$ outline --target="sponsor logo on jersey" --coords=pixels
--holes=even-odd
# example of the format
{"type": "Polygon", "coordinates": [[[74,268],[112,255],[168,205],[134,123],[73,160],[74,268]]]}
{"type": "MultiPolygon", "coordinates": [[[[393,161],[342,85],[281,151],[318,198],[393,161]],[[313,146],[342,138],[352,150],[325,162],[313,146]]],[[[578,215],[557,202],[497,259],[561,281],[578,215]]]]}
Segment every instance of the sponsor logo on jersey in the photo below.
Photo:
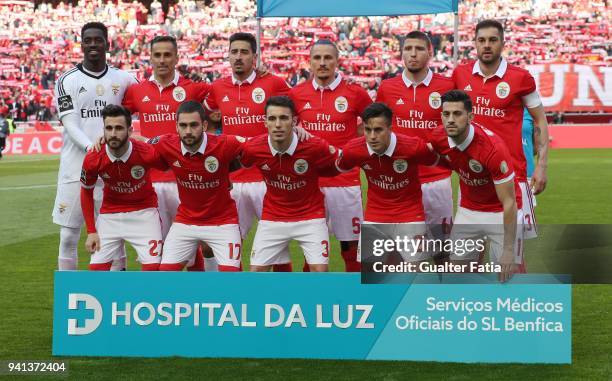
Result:
{"type": "Polygon", "coordinates": [[[150,102],[150,98],[149,97],[145,95],[142,99],[143,104],[145,102],[150,102]]]}
{"type": "Polygon", "coordinates": [[[469,83],[464,89],[464,91],[472,91],[471,85],[469,83]]]}
{"type": "Polygon", "coordinates": [[[477,161],[473,159],[470,159],[468,164],[471,170],[476,173],[481,173],[483,169],[482,164],[477,161]]]}
{"type": "Polygon", "coordinates": [[[139,165],[136,165],[131,168],[131,174],[134,179],[138,180],[142,178],[145,174],[145,168],[139,165]]]}
{"type": "Polygon", "coordinates": [[[403,105],[404,103],[403,99],[401,98],[400,98],[396,101],[396,105],[403,105]]]}
{"type": "Polygon", "coordinates": [[[180,162],[178,160],[174,162],[173,165],[174,166],[180,168],[181,166],[180,162]]]}
{"type": "Polygon", "coordinates": [[[98,84],[96,87],[96,94],[99,96],[103,96],[105,92],[104,86],[102,84],[98,84]]]}
{"type": "Polygon", "coordinates": [[[269,171],[270,169],[270,168],[267,164],[263,164],[261,167],[262,170],[266,170],[269,171]]]}
{"type": "Polygon", "coordinates": [[[499,98],[503,99],[507,97],[510,93],[510,87],[508,83],[506,82],[500,82],[496,87],[496,94],[499,98]]]}
{"type": "Polygon", "coordinates": [[[308,163],[306,160],[302,159],[299,159],[295,161],[294,165],[294,169],[297,174],[304,174],[308,169],[308,163]]]}
{"type": "Polygon", "coordinates": [[[509,169],[508,165],[506,161],[502,161],[500,165],[500,172],[501,170],[502,174],[506,174],[507,173],[509,169]]]}
{"type": "Polygon", "coordinates": [[[229,98],[226,94],[222,100],[222,102],[229,102],[229,98]]]}
{"type": "Polygon", "coordinates": [[[343,113],[348,109],[348,102],[346,98],[342,96],[338,97],[337,97],[335,101],[335,108],[338,112],[343,113]]]}
{"type": "Polygon", "coordinates": [[[398,159],[393,162],[393,166],[394,170],[398,173],[403,173],[407,170],[408,166],[408,164],[406,160],[402,159],[398,159]]]}
{"type": "Polygon", "coordinates": [[[309,102],[307,102],[303,108],[303,110],[311,109],[311,106],[309,102]]]}
{"type": "Polygon", "coordinates": [[[433,109],[437,109],[441,107],[441,97],[440,93],[436,92],[432,92],[429,96],[429,104],[433,109]]]}
{"type": "Polygon", "coordinates": [[[184,101],[186,98],[186,93],[184,89],[180,86],[178,86],[174,88],[172,93],[174,101],[180,102],[184,101]]]}
{"type": "Polygon", "coordinates": [[[113,95],[117,96],[118,95],[121,88],[122,87],[118,84],[113,84],[112,83],[111,88],[113,95]]]}
{"type": "Polygon", "coordinates": [[[265,100],[265,91],[261,88],[257,87],[259,88],[255,88],[252,92],[252,99],[255,103],[260,104],[264,102],[265,100]]]}
{"type": "Polygon", "coordinates": [[[79,94],[86,93],[87,91],[82,85],[81,88],[79,90],[79,94]]]}
{"type": "Polygon", "coordinates": [[[204,162],[204,166],[207,171],[211,173],[215,173],[219,168],[219,162],[217,158],[213,156],[210,156],[206,158],[204,162]]]}
{"type": "Polygon", "coordinates": [[[65,96],[60,96],[58,99],[58,107],[60,112],[64,112],[66,111],[73,110],[74,109],[72,100],[70,95],[63,95],[65,96]]]}

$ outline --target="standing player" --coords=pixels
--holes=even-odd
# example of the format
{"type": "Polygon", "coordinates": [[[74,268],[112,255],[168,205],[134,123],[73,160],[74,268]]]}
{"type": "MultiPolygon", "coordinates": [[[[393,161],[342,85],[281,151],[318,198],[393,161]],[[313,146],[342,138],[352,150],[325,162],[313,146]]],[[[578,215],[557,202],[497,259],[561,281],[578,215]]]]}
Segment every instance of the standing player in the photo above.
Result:
{"type": "MultiPolygon", "coordinates": [[[[523,233],[521,211],[516,209],[521,207],[521,196],[518,182],[515,178],[511,157],[504,143],[500,137],[489,130],[471,123],[474,118],[471,99],[464,91],[454,90],[442,95],[442,118],[444,126],[436,129],[431,133],[430,142],[433,147],[443,158],[444,162],[458,173],[460,180],[461,198],[451,235],[453,240],[487,236],[490,242],[490,260],[503,266],[499,280],[506,281],[515,271],[515,264],[522,264],[522,237],[523,233]]],[[[475,250],[462,255],[451,253],[451,260],[461,264],[478,261],[480,253],[475,250]]]]}
{"type": "MultiPolygon", "coordinates": [[[[223,133],[247,137],[252,137],[266,133],[265,122],[265,102],[269,97],[277,95],[286,95],[290,89],[282,78],[269,74],[262,76],[258,76],[255,70],[255,64],[257,57],[255,36],[248,33],[235,33],[229,39],[229,60],[232,70],[232,75],[213,82],[211,91],[204,104],[209,111],[220,111],[221,117],[220,121],[223,133]]],[[[255,217],[261,218],[263,198],[266,191],[266,187],[261,175],[254,167],[250,169],[241,169],[230,174],[232,185],[231,194],[237,205],[241,232],[244,238],[249,231],[255,217]]]]}
{"type": "MultiPolygon", "coordinates": [[[[152,77],[128,88],[123,99],[123,105],[133,113],[139,113],[141,135],[149,138],[165,134],[176,133],[176,112],[180,104],[186,101],[193,100],[202,103],[210,90],[210,85],[203,82],[194,82],[179,75],[176,66],[178,62],[178,50],[176,39],[170,36],[157,36],[150,42],[151,54],[150,58],[153,69],[152,77]]],[[[151,173],[154,188],[158,197],[159,207],[162,223],[163,237],[167,235],[177,211],[179,200],[175,176],[171,171],[165,172],[154,170],[151,173]]],[[[194,263],[190,270],[202,270],[203,264],[202,255],[199,250],[194,263]]],[[[212,270],[216,269],[216,263],[213,258],[205,259],[207,269],[212,270]]]]}
{"type": "MultiPolygon", "coordinates": [[[[301,84],[290,91],[290,96],[294,102],[299,120],[303,128],[314,135],[323,138],[334,146],[341,146],[358,136],[358,118],[365,108],[373,101],[361,86],[347,83],[337,69],[339,52],[336,46],[329,40],[319,40],[312,47],[310,53],[310,64],[313,79],[301,84]]],[[[320,186],[324,195],[328,221],[332,231],[340,242],[342,255],[347,272],[360,272],[360,264],[356,260],[360,226],[363,216],[359,167],[350,171],[331,178],[320,178],[320,186]]]]}
{"type": "Polygon", "coordinates": [[[535,194],[544,191],[547,181],[548,127],[542,104],[533,78],[528,71],[509,64],[501,55],[504,45],[504,33],[502,25],[494,20],[483,20],[477,24],[475,42],[478,60],[472,63],[458,66],[453,73],[455,88],[465,91],[474,101],[474,121],[487,127],[502,138],[513,158],[513,164],[521,189],[523,204],[523,212],[526,223],[525,230],[525,239],[537,237],[536,219],[532,209],[532,188],[535,194]],[[521,130],[524,106],[526,107],[533,118],[536,125],[538,140],[536,145],[539,161],[535,167],[531,183],[527,184],[526,163],[522,147],[521,130]]]}
{"type": "MultiPolygon", "coordinates": [[[[365,109],[362,115],[365,136],[354,139],[344,146],[337,164],[338,171],[346,171],[358,166],[364,170],[368,183],[367,201],[365,213],[364,224],[398,224],[400,234],[413,237],[425,234],[425,214],[423,206],[421,186],[418,176],[418,165],[436,165],[439,157],[429,149],[424,140],[402,134],[395,134],[392,130],[393,113],[384,103],[374,103],[365,109]]],[[[427,259],[428,254],[412,252],[403,255],[405,261],[419,261],[427,259]]],[[[361,256],[358,252],[358,260],[361,261],[361,256]]]]}
{"type": "Polygon", "coordinates": [[[325,216],[324,196],[319,188],[319,176],[323,174],[338,174],[334,167],[336,149],[317,136],[305,141],[300,141],[294,131],[296,120],[295,106],[289,97],[285,96],[272,97],[267,101],[265,109],[268,134],[256,137],[245,143],[240,161],[245,166],[254,167],[261,172],[267,186],[263,204],[262,218],[258,225],[251,255],[251,271],[269,271],[272,265],[289,263],[289,242],[293,239],[299,242],[311,272],[328,271],[329,249],[329,236],[325,216]]]}
{"type": "MultiPolygon", "coordinates": [[[[55,99],[60,119],[64,127],[57,191],[53,213],[53,223],[60,225],[60,237],[58,266],[60,270],[76,270],[78,260],[77,247],[83,222],[83,214],[81,210],[79,176],[86,152],[103,132],[103,123],[100,112],[108,104],[121,104],[124,93],[129,86],[136,83],[136,79],[128,73],[107,65],[106,56],[109,46],[107,28],[103,23],[93,22],[84,25],[81,31],[81,49],[84,55],[83,62],[62,75],[58,80],[55,87],[55,99]]],[[[113,265],[113,269],[125,269],[125,253],[122,258],[113,265]]],[[[98,189],[96,198],[102,194],[98,189]]]]}
{"type": "Polygon", "coordinates": [[[205,133],[207,126],[205,110],[198,101],[186,101],[179,106],[177,112],[177,133],[164,135],[150,140],[156,150],[173,171],[176,177],[180,202],[175,220],[165,240],[160,270],[173,271],[180,271],[184,266],[192,261],[200,242],[204,242],[212,249],[219,271],[240,271],[241,240],[235,203],[230,196],[229,166],[232,161],[238,157],[242,147],[241,138],[229,135],[219,136],[205,133]]]}
{"type": "Polygon", "coordinates": [[[81,203],[88,234],[86,248],[91,253],[90,270],[110,270],[112,262],[126,241],[134,247],[143,271],[154,271],[158,269],[161,258],[161,251],[163,240],[159,214],[157,208],[157,198],[152,186],[150,176],[150,168],[167,169],[166,165],[156,153],[154,148],[143,142],[129,140],[132,133],[130,112],[123,107],[114,105],[107,105],[101,112],[104,123],[104,136],[106,144],[103,150],[89,152],[85,157],[81,174],[81,203]],[[104,182],[104,194],[98,218],[94,218],[94,201],[93,192],[99,176],[104,182]]]}
{"type": "MultiPolygon", "coordinates": [[[[384,102],[392,111],[394,116],[392,125],[394,132],[426,139],[429,132],[441,123],[440,111],[441,107],[441,95],[454,88],[452,80],[432,72],[428,65],[432,55],[432,45],[428,36],[420,31],[412,31],[406,35],[401,52],[404,65],[403,75],[382,81],[377,94],[377,102],[384,102]]],[[[418,171],[423,195],[423,203],[428,229],[434,238],[444,239],[452,224],[453,205],[450,170],[438,166],[432,167],[420,166],[418,171]]]]}

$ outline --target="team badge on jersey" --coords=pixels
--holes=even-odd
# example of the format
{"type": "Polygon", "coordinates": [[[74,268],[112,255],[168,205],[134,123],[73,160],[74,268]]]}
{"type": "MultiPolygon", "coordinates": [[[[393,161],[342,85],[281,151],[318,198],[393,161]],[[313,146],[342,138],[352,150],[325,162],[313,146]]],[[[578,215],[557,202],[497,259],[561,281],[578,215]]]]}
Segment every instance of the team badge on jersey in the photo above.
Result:
{"type": "Polygon", "coordinates": [[[70,95],[59,96],[57,103],[58,103],[59,112],[63,112],[75,109],[73,108],[73,102],[70,95]]]}
{"type": "Polygon", "coordinates": [[[264,102],[265,100],[266,95],[264,90],[263,89],[258,87],[259,88],[255,88],[252,92],[252,99],[255,103],[260,104],[264,102]]]}
{"type": "Polygon", "coordinates": [[[99,96],[103,96],[105,92],[104,86],[102,84],[98,84],[95,90],[97,95],[99,96]]]}
{"type": "Polygon", "coordinates": [[[331,154],[335,154],[336,152],[336,148],[334,146],[330,145],[329,147],[329,151],[331,154]]]}
{"type": "Polygon", "coordinates": [[[441,97],[440,93],[436,92],[432,92],[429,96],[429,104],[431,108],[436,109],[440,108],[442,103],[441,102],[441,97]]]}
{"type": "Polygon", "coordinates": [[[131,174],[134,179],[138,180],[142,178],[145,174],[145,170],[144,167],[137,165],[138,166],[133,166],[131,169],[131,174]]]}
{"type": "Polygon", "coordinates": [[[185,100],[186,98],[186,93],[184,89],[180,86],[176,86],[173,90],[172,95],[173,95],[173,99],[177,102],[181,102],[185,100]]]}
{"type": "Polygon", "coordinates": [[[346,98],[342,96],[338,97],[337,97],[335,101],[335,108],[338,112],[343,113],[348,109],[348,102],[346,98]]]}
{"type": "Polygon", "coordinates": [[[496,94],[499,98],[503,99],[507,97],[510,93],[510,87],[508,83],[506,82],[501,82],[497,85],[496,90],[496,94]]]}
{"type": "Polygon", "coordinates": [[[393,167],[396,172],[402,174],[400,173],[404,173],[407,170],[408,166],[408,164],[406,160],[402,159],[398,159],[393,162],[393,167]]]}
{"type": "Polygon", "coordinates": [[[500,172],[501,170],[502,174],[506,174],[508,171],[509,170],[508,165],[506,162],[507,161],[502,161],[500,165],[500,172]]]}
{"type": "Polygon", "coordinates": [[[206,158],[204,162],[204,166],[207,171],[211,173],[215,173],[219,168],[219,162],[217,158],[213,156],[210,156],[206,158]]]}
{"type": "Polygon", "coordinates": [[[483,168],[481,164],[477,161],[473,159],[470,159],[468,164],[470,168],[473,172],[478,173],[482,172],[483,168]]]}
{"type": "Polygon", "coordinates": [[[117,96],[119,93],[121,86],[118,84],[113,84],[112,83],[111,88],[113,95],[117,96]]]}
{"type": "Polygon", "coordinates": [[[306,160],[302,159],[299,159],[295,161],[294,165],[294,169],[297,174],[304,174],[308,169],[308,163],[306,160]]]}

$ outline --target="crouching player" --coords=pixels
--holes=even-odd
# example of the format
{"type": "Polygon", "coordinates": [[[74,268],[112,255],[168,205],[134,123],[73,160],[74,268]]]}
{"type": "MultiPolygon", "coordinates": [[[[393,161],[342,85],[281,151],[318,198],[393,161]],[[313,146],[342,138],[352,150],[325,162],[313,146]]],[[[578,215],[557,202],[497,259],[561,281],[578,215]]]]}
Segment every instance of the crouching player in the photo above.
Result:
{"type": "Polygon", "coordinates": [[[130,113],[123,107],[109,104],[101,111],[104,127],[104,137],[106,144],[101,150],[89,152],[84,159],[81,175],[81,203],[88,234],[85,247],[92,253],[89,270],[110,270],[113,260],[118,259],[125,241],[131,244],[136,251],[143,271],[157,271],[161,258],[162,242],[162,233],[156,195],[151,182],[149,173],[151,168],[163,170],[167,168],[164,162],[160,160],[153,148],[145,143],[129,139],[132,132],[130,113]],[[99,176],[104,182],[102,206],[97,221],[94,215],[94,187],[99,176]]]}
{"type": "MultiPolygon", "coordinates": [[[[461,240],[487,236],[490,244],[489,256],[491,261],[501,266],[500,280],[504,281],[510,278],[516,269],[516,264],[522,263],[522,237],[521,192],[512,167],[512,158],[501,138],[485,128],[473,123],[472,103],[470,98],[464,91],[452,90],[442,96],[442,118],[443,126],[433,130],[430,136],[430,143],[441,156],[441,163],[449,166],[459,174],[461,197],[451,233],[451,240],[461,240]]],[[[454,263],[465,265],[466,269],[475,268],[469,264],[479,261],[480,251],[473,250],[460,255],[456,252],[450,255],[454,263]]]]}
{"type": "Polygon", "coordinates": [[[245,143],[240,161],[244,167],[256,166],[261,173],[267,186],[263,202],[262,218],[258,225],[251,255],[251,271],[269,271],[272,265],[290,263],[288,244],[293,238],[300,244],[311,272],[328,271],[329,237],[325,216],[324,196],[319,187],[319,176],[325,175],[330,176],[339,174],[335,169],[336,149],[320,138],[315,137],[300,142],[294,130],[297,121],[294,103],[287,96],[275,96],[268,99],[265,108],[267,134],[253,138],[245,143]]]}

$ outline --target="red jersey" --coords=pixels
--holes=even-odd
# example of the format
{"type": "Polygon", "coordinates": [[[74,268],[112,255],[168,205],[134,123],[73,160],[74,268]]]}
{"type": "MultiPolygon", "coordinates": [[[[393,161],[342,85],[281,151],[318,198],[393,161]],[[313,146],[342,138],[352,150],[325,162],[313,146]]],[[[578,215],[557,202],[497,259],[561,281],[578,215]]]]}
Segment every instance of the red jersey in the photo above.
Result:
{"type": "Polygon", "coordinates": [[[261,172],[267,187],[263,203],[262,220],[291,222],[296,221],[301,221],[325,217],[324,197],[319,187],[319,176],[323,173],[338,173],[335,169],[336,149],[318,137],[313,137],[306,141],[298,141],[297,135],[293,135],[292,143],[285,153],[280,153],[273,148],[266,134],[252,139],[245,143],[240,163],[248,167],[252,166],[261,172]]]}
{"type": "Polygon", "coordinates": [[[517,178],[521,182],[526,181],[526,161],[522,146],[522,124],[524,106],[531,107],[538,106],[539,98],[536,92],[536,85],[534,79],[528,71],[508,63],[503,57],[501,63],[496,73],[486,80],[480,69],[479,61],[458,66],[454,71],[452,77],[456,88],[464,91],[471,97],[473,104],[474,122],[487,127],[501,138],[507,146],[512,156],[517,178]]]}
{"type": "MultiPolygon", "coordinates": [[[[265,126],[265,105],[268,98],[272,96],[287,95],[290,88],[282,78],[270,74],[260,77],[253,71],[250,76],[241,83],[231,76],[213,82],[211,91],[204,104],[211,111],[219,110],[222,116],[221,120],[223,133],[247,137],[253,137],[267,133],[265,126]]],[[[249,169],[241,169],[230,174],[232,182],[253,182],[262,181],[261,173],[254,168],[249,169]]]]}
{"type": "MultiPolygon", "coordinates": [[[[400,75],[383,81],[377,93],[377,102],[383,102],[393,111],[392,127],[394,132],[427,139],[428,133],[437,126],[441,124],[441,96],[454,88],[453,80],[434,73],[430,70],[422,82],[415,84],[408,79],[404,72],[400,75]]],[[[434,182],[448,177],[452,174],[448,169],[437,166],[420,166],[418,170],[421,183],[434,182]]]]}
{"type": "MultiPolygon", "coordinates": [[[[435,150],[440,154],[441,160],[458,173],[460,180],[461,199],[460,206],[471,210],[487,212],[500,212],[504,210],[498,198],[494,185],[516,180],[511,157],[506,146],[500,137],[489,130],[477,125],[471,125],[467,138],[462,144],[457,145],[447,135],[443,125],[435,129],[430,136],[430,142],[435,150]]],[[[515,190],[518,208],[521,209],[521,192],[517,181],[515,181],[515,190]]]]}
{"type": "MultiPolygon", "coordinates": [[[[195,82],[180,76],[177,72],[173,81],[167,86],[162,88],[154,78],[133,85],[128,88],[121,104],[133,113],[139,113],[141,135],[149,138],[166,134],[176,133],[176,112],[180,104],[185,101],[194,100],[202,103],[210,90],[210,84],[202,82],[195,82]]],[[[171,171],[166,172],[153,171],[151,175],[153,182],[175,182],[175,177],[171,171]]]]}
{"type": "Polygon", "coordinates": [[[230,224],[237,224],[238,220],[235,202],[230,196],[229,166],[231,161],[239,156],[242,144],[238,137],[229,135],[218,136],[205,133],[203,142],[198,151],[193,154],[184,147],[179,136],[175,133],[161,136],[150,141],[175,174],[180,202],[175,221],[183,224],[204,226],[230,224]]]}
{"type": "MultiPolygon", "coordinates": [[[[321,137],[331,144],[340,147],[357,136],[358,119],[363,111],[372,101],[368,94],[360,85],[350,84],[343,80],[341,74],[338,74],[334,81],[326,88],[320,87],[314,80],[305,82],[292,89],[289,94],[295,104],[301,126],[312,134],[321,137]]],[[[332,178],[320,178],[320,187],[336,187],[359,186],[360,182],[359,167],[332,178]]]]}
{"type": "Polygon", "coordinates": [[[152,185],[150,177],[150,169],[155,168],[163,170],[167,168],[166,164],[157,154],[154,149],[145,143],[134,140],[130,140],[128,149],[124,155],[118,158],[112,155],[106,144],[100,152],[90,151],[85,157],[81,173],[81,182],[83,187],[89,189],[94,187],[99,176],[104,181],[103,198],[100,213],[113,213],[128,212],[157,207],[157,197],[152,185]]]}
{"type": "Polygon", "coordinates": [[[359,165],[364,171],[368,181],[367,202],[364,219],[369,222],[392,223],[421,222],[426,220],[422,200],[421,184],[418,177],[418,164],[425,165],[433,165],[437,163],[438,156],[430,150],[422,139],[399,134],[392,133],[390,147],[381,155],[376,154],[367,144],[365,136],[351,140],[342,150],[340,158],[337,163],[338,169],[343,171],[359,165]]]}

